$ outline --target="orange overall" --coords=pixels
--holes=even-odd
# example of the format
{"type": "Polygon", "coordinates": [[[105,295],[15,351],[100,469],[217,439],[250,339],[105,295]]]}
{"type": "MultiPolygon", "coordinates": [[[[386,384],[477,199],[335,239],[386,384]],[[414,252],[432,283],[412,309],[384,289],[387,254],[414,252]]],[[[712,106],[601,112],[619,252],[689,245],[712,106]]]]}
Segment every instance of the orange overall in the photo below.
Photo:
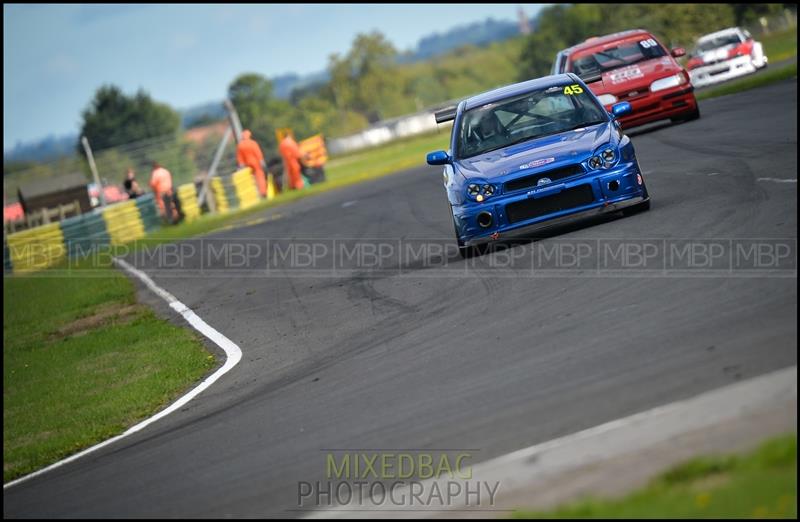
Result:
{"type": "Polygon", "coordinates": [[[166,169],[162,167],[157,167],[151,172],[150,185],[155,195],[156,202],[159,208],[161,215],[165,217],[166,213],[163,198],[164,195],[172,195],[172,177],[170,172],[166,169]]]}
{"type": "Polygon", "coordinates": [[[279,151],[284,161],[285,168],[287,173],[288,182],[290,189],[302,189],[305,185],[302,177],[300,161],[303,156],[296,141],[289,134],[279,143],[279,151]]]}
{"type": "Polygon", "coordinates": [[[264,159],[263,154],[257,142],[251,138],[251,132],[246,130],[242,132],[242,138],[237,147],[236,156],[237,154],[237,163],[242,166],[246,166],[251,168],[260,196],[265,197],[267,193],[267,187],[265,174],[262,165],[264,159]]]}

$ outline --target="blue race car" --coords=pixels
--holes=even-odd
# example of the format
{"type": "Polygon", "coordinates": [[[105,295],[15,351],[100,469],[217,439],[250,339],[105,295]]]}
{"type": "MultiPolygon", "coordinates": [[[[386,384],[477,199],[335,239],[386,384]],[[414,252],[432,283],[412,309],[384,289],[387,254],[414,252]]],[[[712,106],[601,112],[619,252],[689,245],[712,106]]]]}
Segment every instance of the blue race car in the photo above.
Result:
{"type": "Polygon", "coordinates": [[[545,77],[503,87],[461,101],[457,106],[435,113],[437,123],[454,120],[449,152],[439,151],[427,154],[428,165],[444,165],[444,183],[451,208],[459,250],[464,257],[470,256],[492,241],[525,234],[569,220],[607,212],[622,211],[626,214],[649,209],[650,199],[630,138],[623,133],[616,119],[632,110],[628,101],[614,104],[611,115],[579,77],[570,73],[545,77]]]}

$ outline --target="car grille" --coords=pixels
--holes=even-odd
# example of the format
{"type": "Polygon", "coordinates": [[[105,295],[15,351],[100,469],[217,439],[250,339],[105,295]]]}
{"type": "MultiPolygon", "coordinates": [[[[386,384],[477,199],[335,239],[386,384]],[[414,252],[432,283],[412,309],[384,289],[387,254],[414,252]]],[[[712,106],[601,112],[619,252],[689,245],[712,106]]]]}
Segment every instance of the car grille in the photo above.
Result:
{"type": "Polygon", "coordinates": [[[509,192],[534,187],[536,187],[541,178],[548,178],[552,181],[558,180],[581,174],[583,173],[583,169],[579,164],[575,164],[534,174],[509,181],[504,184],[504,191],[509,192]]]}
{"type": "Polygon", "coordinates": [[[532,198],[512,203],[506,206],[506,213],[509,223],[514,223],[545,215],[551,213],[585,205],[594,201],[594,196],[590,184],[583,184],[576,187],[564,190],[557,194],[537,199],[532,198]]]}

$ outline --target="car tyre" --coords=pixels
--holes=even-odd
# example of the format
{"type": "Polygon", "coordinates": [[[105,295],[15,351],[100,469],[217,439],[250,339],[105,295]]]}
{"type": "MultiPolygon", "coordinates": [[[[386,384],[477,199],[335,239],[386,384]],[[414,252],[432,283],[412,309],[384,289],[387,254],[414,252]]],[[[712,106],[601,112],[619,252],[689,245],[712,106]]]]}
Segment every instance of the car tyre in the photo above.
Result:
{"type": "Polygon", "coordinates": [[[700,118],[701,116],[699,108],[700,107],[696,107],[694,111],[684,116],[677,117],[672,119],[673,122],[686,122],[696,120],[700,118]]]}
{"type": "Polygon", "coordinates": [[[623,216],[629,216],[644,212],[649,210],[651,206],[651,202],[649,198],[648,199],[640,203],[626,208],[622,210],[623,216]]]}

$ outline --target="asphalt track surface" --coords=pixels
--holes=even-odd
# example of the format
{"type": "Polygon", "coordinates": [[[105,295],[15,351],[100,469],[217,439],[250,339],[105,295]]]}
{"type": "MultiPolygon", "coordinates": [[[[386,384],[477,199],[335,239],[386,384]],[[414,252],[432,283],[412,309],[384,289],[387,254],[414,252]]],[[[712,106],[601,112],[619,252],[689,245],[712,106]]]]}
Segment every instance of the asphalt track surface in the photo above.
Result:
{"type": "MultiPolygon", "coordinates": [[[[58,469],[3,491],[5,517],[280,516],[298,516],[298,481],[324,480],[325,449],[474,449],[477,462],[744,379],[797,364],[797,289],[796,282],[797,192],[797,176],[796,79],[776,85],[701,103],[701,120],[631,132],[653,201],[651,211],[628,217],[616,215],[567,228],[508,249],[529,260],[554,245],[606,240],[757,239],[793,245],[792,260],[778,271],[756,274],[715,268],[705,275],[697,272],[591,273],[600,261],[593,256],[579,269],[532,271],[524,260],[510,269],[491,266],[500,254],[488,254],[467,264],[452,253],[444,263],[411,261],[380,270],[304,271],[280,262],[268,270],[266,250],[240,270],[216,263],[197,271],[197,258],[187,259],[179,270],[139,260],[136,265],[243,349],[243,361],[185,408],[125,440],[58,469]]],[[[263,222],[209,236],[222,245],[279,238],[406,241],[412,238],[451,241],[452,228],[438,168],[421,167],[364,184],[330,192],[265,212],[263,222]]],[[[141,294],[167,315],[165,304],[141,294]]]]}

